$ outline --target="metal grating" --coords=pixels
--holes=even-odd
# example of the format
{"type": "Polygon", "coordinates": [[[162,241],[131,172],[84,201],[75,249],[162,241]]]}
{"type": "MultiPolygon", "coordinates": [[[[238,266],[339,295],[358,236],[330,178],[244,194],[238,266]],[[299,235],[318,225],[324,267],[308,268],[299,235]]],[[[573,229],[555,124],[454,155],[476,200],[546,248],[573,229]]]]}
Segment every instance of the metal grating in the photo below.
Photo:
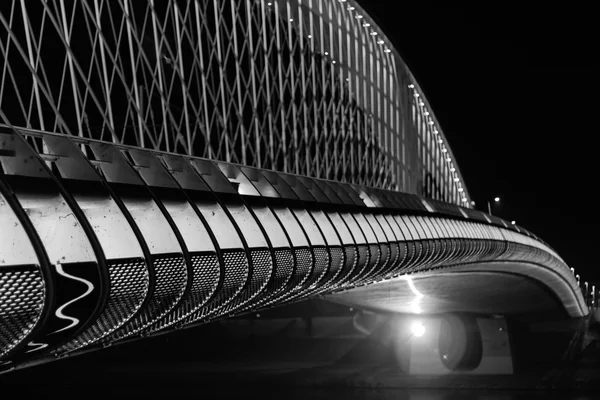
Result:
{"type": "Polygon", "coordinates": [[[178,323],[180,327],[206,319],[206,318],[221,314],[221,310],[234,300],[246,286],[250,273],[248,260],[245,252],[241,251],[224,251],[222,255],[224,263],[224,268],[225,272],[219,292],[208,304],[178,323]]]}
{"type": "Polygon", "coordinates": [[[110,334],[122,326],[138,311],[147,295],[149,287],[149,276],[146,264],[143,259],[135,259],[127,260],[108,260],[108,271],[110,283],[109,296],[105,308],[95,322],[76,337],[56,350],[56,354],[63,354],[92,344],[110,334]]]}
{"type": "Polygon", "coordinates": [[[345,286],[357,273],[357,268],[359,258],[357,248],[356,246],[344,246],[345,258],[345,264],[337,286],[345,286]]]}
{"type": "Polygon", "coordinates": [[[341,272],[345,262],[344,253],[343,249],[339,247],[329,247],[330,261],[330,266],[321,282],[319,283],[319,287],[309,293],[312,294],[321,293],[331,289],[332,286],[336,284],[336,280],[341,272]]]}
{"type": "Polygon", "coordinates": [[[270,251],[266,250],[251,250],[250,252],[252,263],[252,275],[249,283],[241,294],[223,310],[223,313],[232,313],[247,306],[252,307],[252,304],[262,296],[260,296],[266,287],[273,272],[273,260],[270,251]]]}
{"type": "MultiPolygon", "coordinates": [[[[250,305],[255,309],[260,308],[272,304],[290,293],[285,290],[293,277],[294,269],[294,258],[290,249],[276,249],[274,252],[276,259],[276,275],[267,288],[267,292],[257,303],[250,305]]],[[[249,307],[245,307],[244,310],[251,308],[249,307]]]]}
{"type": "Polygon", "coordinates": [[[201,254],[191,255],[193,271],[193,280],[191,290],[181,303],[176,310],[170,313],[164,318],[150,327],[146,333],[152,333],[173,325],[201,309],[218,288],[219,280],[221,273],[219,260],[215,253],[201,254]]]}
{"type": "Polygon", "coordinates": [[[174,308],[181,299],[187,284],[188,275],[185,260],[180,255],[172,256],[162,256],[154,256],[153,264],[155,273],[155,286],[149,302],[141,311],[139,314],[114,333],[109,337],[103,339],[104,343],[120,340],[139,332],[162,318],[174,308]]]}
{"type": "Polygon", "coordinates": [[[44,281],[41,272],[37,266],[29,265],[6,267],[0,267],[0,357],[6,354],[21,342],[34,327],[41,315],[43,309],[45,293],[44,281]]]}

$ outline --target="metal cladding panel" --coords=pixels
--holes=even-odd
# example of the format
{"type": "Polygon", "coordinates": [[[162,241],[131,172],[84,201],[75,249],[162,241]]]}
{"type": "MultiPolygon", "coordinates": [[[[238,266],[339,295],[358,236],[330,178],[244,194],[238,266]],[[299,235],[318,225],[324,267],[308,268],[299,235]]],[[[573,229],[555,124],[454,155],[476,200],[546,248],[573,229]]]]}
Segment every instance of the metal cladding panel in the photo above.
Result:
{"type": "Polygon", "coordinates": [[[206,221],[209,228],[215,237],[220,248],[232,250],[235,249],[243,249],[244,247],[237,231],[226,213],[216,199],[203,196],[195,196],[193,199],[194,203],[206,221]]]}
{"type": "Polygon", "coordinates": [[[332,201],[323,191],[318,184],[316,180],[311,179],[301,176],[296,176],[296,180],[299,184],[304,186],[314,199],[315,201],[326,204],[328,203],[332,203],[332,201]]]}
{"type": "Polygon", "coordinates": [[[188,160],[186,160],[183,156],[170,154],[163,154],[161,157],[165,166],[180,187],[185,190],[207,192],[211,191],[209,188],[198,175],[188,160]]]}
{"type": "Polygon", "coordinates": [[[277,192],[280,197],[284,199],[291,200],[298,200],[299,198],[296,193],[283,177],[282,175],[273,171],[262,171],[263,174],[274,188],[277,192]]]}
{"type": "Polygon", "coordinates": [[[185,245],[190,252],[214,252],[215,248],[207,229],[189,202],[185,200],[169,199],[163,199],[161,201],[173,222],[176,226],[184,241],[185,245]]]}
{"type": "Polygon", "coordinates": [[[5,153],[12,152],[13,156],[0,156],[0,161],[8,180],[10,176],[10,185],[17,199],[35,228],[47,251],[50,262],[54,264],[96,262],[97,258],[87,235],[73,210],[68,204],[45,164],[27,144],[21,135],[1,134],[0,142],[5,153]],[[63,240],[69,237],[73,240],[63,240]]]}
{"type": "Polygon", "coordinates": [[[269,181],[261,170],[255,168],[245,167],[240,167],[243,173],[254,186],[261,196],[268,198],[279,198],[281,197],[275,188],[269,181]]]}
{"type": "Polygon", "coordinates": [[[150,195],[144,196],[141,191],[137,191],[135,196],[131,193],[121,195],[120,197],[142,234],[150,252],[153,254],[172,253],[181,253],[182,250],[178,240],[164,214],[155,201],[150,195]]]}
{"type": "Polygon", "coordinates": [[[327,214],[331,222],[340,238],[342,244],[347,245],[351,245],[355,243],[353,239],[352,235],[349,230],[341,216],[337,213],[329,212],[327,214]]]}
{"type": "Polygon", "coordinates": [[[43,178],[48,178],[48,174],[42,162],[38,159],[36,154],[31,150],[21,135],[15,134],[12,129],[0,128],[0,164],[5,175],[12,176],[12,175],[43,178]]]}
{"type": "Polygon", "coordinates": [[[61,178],[69,180],[90,181],[100,183],[101,179],[80,149],[72,141],[68,136],[60,135],[44,135],[42,139],[50,154],[52,161],[60,173],[61,178]]]}
{"type": "Polygon", "coordinates": [[[257,190],[247,177],[244,174],[239,166],[220,162],[214,163],[217,165],[223,174],[236,188],[238,193],[242,195],[253,196],[261,196],[257,190]]]}
{"type": "Polygon", "coordinates": [[[170,174],[165,169],[158,158],[148,150],[134,149],[121,149],[122,152],[130,157],[133,166],[141,177],[149,187],[158,187],[163,188],[178,189],[179,187],[170,174]]]}
{"type": "Polygon", "coordinates": [[[268,245],[264,235],[257,223],[254,217],[244,203],[238,202],[231,202],[224,202],[224,206],[225,206],[235,222],[248,246],[251,247],[268,247],[268,245]]]}
{"type": "Polygon", "coordinates": [[[393,214],[383,214],[382,217],[385,218],[393,232],[398,241],[406,241],[407,239],[404,232],[402,230],[395,219],[393,214]]]}
{"type": "Polygon", "coordinates": [[[351,185],[344,183],[337,182],[331,181],[322,181],[326,184],[332,189],[334,193],[338,195],[344,204],[356,206],[360,207],[364,207],[365,205],[351,185]]]}
{"type": "Polygon", "coordinates": [[[405,236],[407,240],[418,240],[418,236],[416,234],[414,227],[410,222],[409,220],[409,216],[395,216],[395,219],[405,236]]]}
{"type": "Polygon", "coordinates": [[[385,234],[381,227],[375,218],[373,214],[367,214],[365,216],[370,225],[374,232],[378,242],[383,243],[388,242],[388,239],[385,234]]]}
{"type": "Polygon", "coordinates": [[[279,173],[278,176],[280,178],[289,186],[296,196],[299,199],[306,202],[315,202],[316,200],[309,190],[308,190],[296,176],[287,174],[279,173]]]}
{"type": "Polygon", "coordinates": [[[84,146],[89,147],[89,154],[92,155],[97,162],[96,164],[105,179],[109,183],[115,183],[127,185],[132,185],[143,186],[144,183],[134,170],[130,166],[124,155],[113,145],[104,143],[90,142],[84,146]]]}
{"type": "Polygon", "coordinates": [[[294,247],[303,247],[308,246],[308,242],[305,234],[302,228],[299,224],[298,221],[290,209],[286,207],[274,206],[273,209],[274,212],[277,216],[283,227],[286,231],[290,239],[291,243],[294,247]]]}
{"type": "Polygon", "coordinates": [[[268,237],[272,247],[289,247],[290,244],[284,231],[278,220],[270,209],[267,206],[254,204],[249,207],[251,207],[258,223],[262,225],[264,231],[268,237]]]}
{"type": "Polygon", "coordinates": [[[355,213],[354,216],[357,222],[361,229],[362,233],[363,233],[367,243],[377,243],[377,237],[374,232],[373,229],[367,220],[364,214],[360,213],[355,213]]]}
{"type": "Polygon", "coordinates": [[[316,246],[324,246],[326,243],[321,232],[313,219],[311,215],[307,210],[294,207],[291,209],[307,236],[311,245],[316,246]]]}
{"type": "Polygon", "coordinates": [[[369,190],[367,188],[356,185],[350,185],[355,190],[359,197],[363,202],[366,207],[373,208],[383,208],[384,206],[377,197],[372,197],[369,190]]]}
{"type": "MultiPolygon", "coordinates": [[[[321,180],[317,179],[318,180],[311,180],[320,190],[327,198],[330,202],[339,205],[348,203],[342,199],[330,186],[326,181],[321,180]]],[[[321,201],[320,199],[317,200],[321,201]]]]}
{"type": "Polygon", "coordinates": [[[393,231],[382,214],[375,214],[374,217],[379,224],[384,233],[387,238],[388,243],[389,242],[393,242],[397,240],[397,239],[393,231]]]}
{"type": "Polygon", "coordinates": [[[237,194],[237,190],[235,188],[222,173],[218,167],[212,161],[197,159],[188,159],[191,164],[211,190],[217,193],[226,193],[237,194]]]}
{"type": "Polygon", "coordinates": [[[363,233],[356,220],[351,213],[345,212],[339,214],[346,224],[353,237],[354,242],[358,245],[359,244],[365,244],[366,242],[365,234],[363,233]]]}
{"type": "Polygon", "coordinates": [[[312,210],[311,208],[310,212],[320,229],[325,241],[328,246],[339,246],[340,242],[337,233],[327,216],[327,214],[320,210],[312,210]]]}
{"type": "Polygon", "coordinates": [[[34,248],[22,224],[2,194],[0,194],[0,247],[0,357],[4,356],[24,341],[40,321],[44,307],[46,298],[45,293],[47,284],[40,269],[40,265],[34,248]]]}
{"type": "Polygon", "coordinates": [[[53,162],[62,180],[62,184],[69,192],[88,221],[98,240],[107,259],[143,258],[143,253],[139,243],[126,218],[117,204],[103,184],[100,176],[81,151],[67,136],[45,135],[42,139],[54,157],[53,162]]]}
{"type": "Polygon", "coordinates": [[[136,258],[143,258],[144,256],[140,244],[126,218],[112,197],[102,189],[95,187],[98,189],[95,193],[89,188],[84,192],[71,190],[73,197],[89,222],[97,238],[101,245],[107,259],[136,258]]]}
{"type": "Polygon", "coordinates": [[[27,233],[21,222],[10,206],[1,192],[0,193],[0,230],[0,271],[4,267],[18,265],[34,265],[39,264],[38,258],[27,233]]]}

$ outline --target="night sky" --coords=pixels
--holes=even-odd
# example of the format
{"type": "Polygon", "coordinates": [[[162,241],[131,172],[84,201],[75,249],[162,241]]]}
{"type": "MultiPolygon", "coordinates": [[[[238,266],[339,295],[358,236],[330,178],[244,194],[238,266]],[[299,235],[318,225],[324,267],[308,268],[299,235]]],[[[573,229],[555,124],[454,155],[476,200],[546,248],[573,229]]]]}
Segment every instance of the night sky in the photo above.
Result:
{"type": "Polygon", "coordinates": [[[408,2],[395,0],[362,0],[358,1],[391,39],[420,84],[436,115],[455,155],[469,191],[479,209],[486,210],[486,201],[500,195],[503,202],[492,211],[507,220],[512,220],[542,237],[586,280],[600,279],[600,270],[596,267],[598,256],[597,231],[600,227],[597,192],[599,155],[597,119],[600,102],[600,63],[597,59],[600,33],[591,11],[573,6],[537,9],[523,9],[485,1],[483,7],[439,5],[429,1],[408,2]]]}

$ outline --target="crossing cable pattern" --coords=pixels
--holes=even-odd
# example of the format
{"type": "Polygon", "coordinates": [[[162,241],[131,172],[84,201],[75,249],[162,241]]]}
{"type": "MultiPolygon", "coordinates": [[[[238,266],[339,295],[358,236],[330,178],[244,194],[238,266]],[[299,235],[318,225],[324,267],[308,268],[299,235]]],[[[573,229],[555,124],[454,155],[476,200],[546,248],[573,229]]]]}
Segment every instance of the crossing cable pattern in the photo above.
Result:
{"type": "Polygon", "coordinates": [[[25,127],[218,160],[301,175],[425,195],[438,200],[470,207],[470,198],[447,141],[420,87],[386,36],[354,0],[73,0],[7,0],[0,2],[0,122],[17,127],[25,127]]]}

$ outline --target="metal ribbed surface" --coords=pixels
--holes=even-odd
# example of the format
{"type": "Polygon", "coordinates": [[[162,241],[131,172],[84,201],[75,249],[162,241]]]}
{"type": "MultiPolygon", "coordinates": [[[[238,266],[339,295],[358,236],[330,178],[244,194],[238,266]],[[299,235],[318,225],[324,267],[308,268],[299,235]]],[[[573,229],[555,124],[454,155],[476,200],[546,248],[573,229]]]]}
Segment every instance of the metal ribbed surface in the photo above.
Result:
{"type": "Polygon", "coordinates": [[[345,262],[343,270],[339,277],[338,281],[340,285],[347,284],[351,280],[352,276],[356,274],[356,268],[358,264],[358,252],[356,246],[344,246],[345,258],[345,262]]]}
{"type": "Polygon", "coordinates": [[[149,274],[144,260],[140,259],[132,260],[109,260],[108,267],[110,285],[109,296],[105,308],[96,321],[75,338],[57,349],[56,353],[61,354],[75,350],[91,344],[115,331],[128,321],[139,309],[147,295],[149,284],[149,274]]]}
{"type": "MultiPolygon", "coordinates": [[[[281,298],[286,296],[290,291],[286,289],[293,277],[294,269],[294,258],[290,249],[278,249],[274,251],[276,262],[276,273],[274,278],[268,286],[265,294],[259,301],[252,305],[252,308],[257,308],[264,307],[276,301],[281,298]]],[[[244,307],[244,310],[248,309],[250,307],[244,307]]]]}
{"type": "Polygon", "coordinates": [[[191,290],[176,309],[160,321],[147,329],[147,333],[151,333],[170,326],[180,321],[203,307],[205,303],[217,290],[221,273],[218,257],[215,253],[210,253],[206,254],[201,254],[191,255],[191,259],[193,268],[193,280],[191,290]]]}
{"type": "Polygon", "coordinates": [[[246,306],[251,308],[255,301],[260,299],[260,295],[266,287],[273,272],[273,260],[270,251],[266,250],[253,250],[250,252],[252,263],[252,275],[249,283],[241,294],[220,313],[233,313],[238,310],[242,309],[246,306]]]}
{"type": "Polygon", "coordinates": [[[187,282],[188,277],[187,268],[185,261],[182,256],[157,256],[154,260],[155,279],[156,279],[154,291],[148,304],[142,309],[141,313],[122,327],[108,338],[104,339],[103,342],[116,341],[135,334],[159,320],[173,309],[180,300],[184,292],[187,282]]]}
{"type": "Polygon", "coordinates": [[[192,314],[177,324],[179,326],[184,326],[188,324],[197,322],[212,316],[221,314],[221,310],[236,298],[245,287],[249,277],[249,263],[245,252],[241,251],[224,251],[222,255],[224,263],[225,272],[221,286],[216,296],[208,304],[192,314]]]}
{"type": "Polygon", "coordinates": [[[28,265],[5,268],[0,268],[0,356],[5,354],[19,344],[34,327],[42,312],[44,301],[44,283],[42,275],[37,266],[28,265]]]}
{"type": "Polygon", "coordinates": [[[311,291],[310,294],[322,293],[330,289],[337,281],[337,279],[342,270],[345,261],[343,249],[339,247],[329,247],[330,262],[330,266],[327,271],[324,277],[316,289],[311,291]]]}

